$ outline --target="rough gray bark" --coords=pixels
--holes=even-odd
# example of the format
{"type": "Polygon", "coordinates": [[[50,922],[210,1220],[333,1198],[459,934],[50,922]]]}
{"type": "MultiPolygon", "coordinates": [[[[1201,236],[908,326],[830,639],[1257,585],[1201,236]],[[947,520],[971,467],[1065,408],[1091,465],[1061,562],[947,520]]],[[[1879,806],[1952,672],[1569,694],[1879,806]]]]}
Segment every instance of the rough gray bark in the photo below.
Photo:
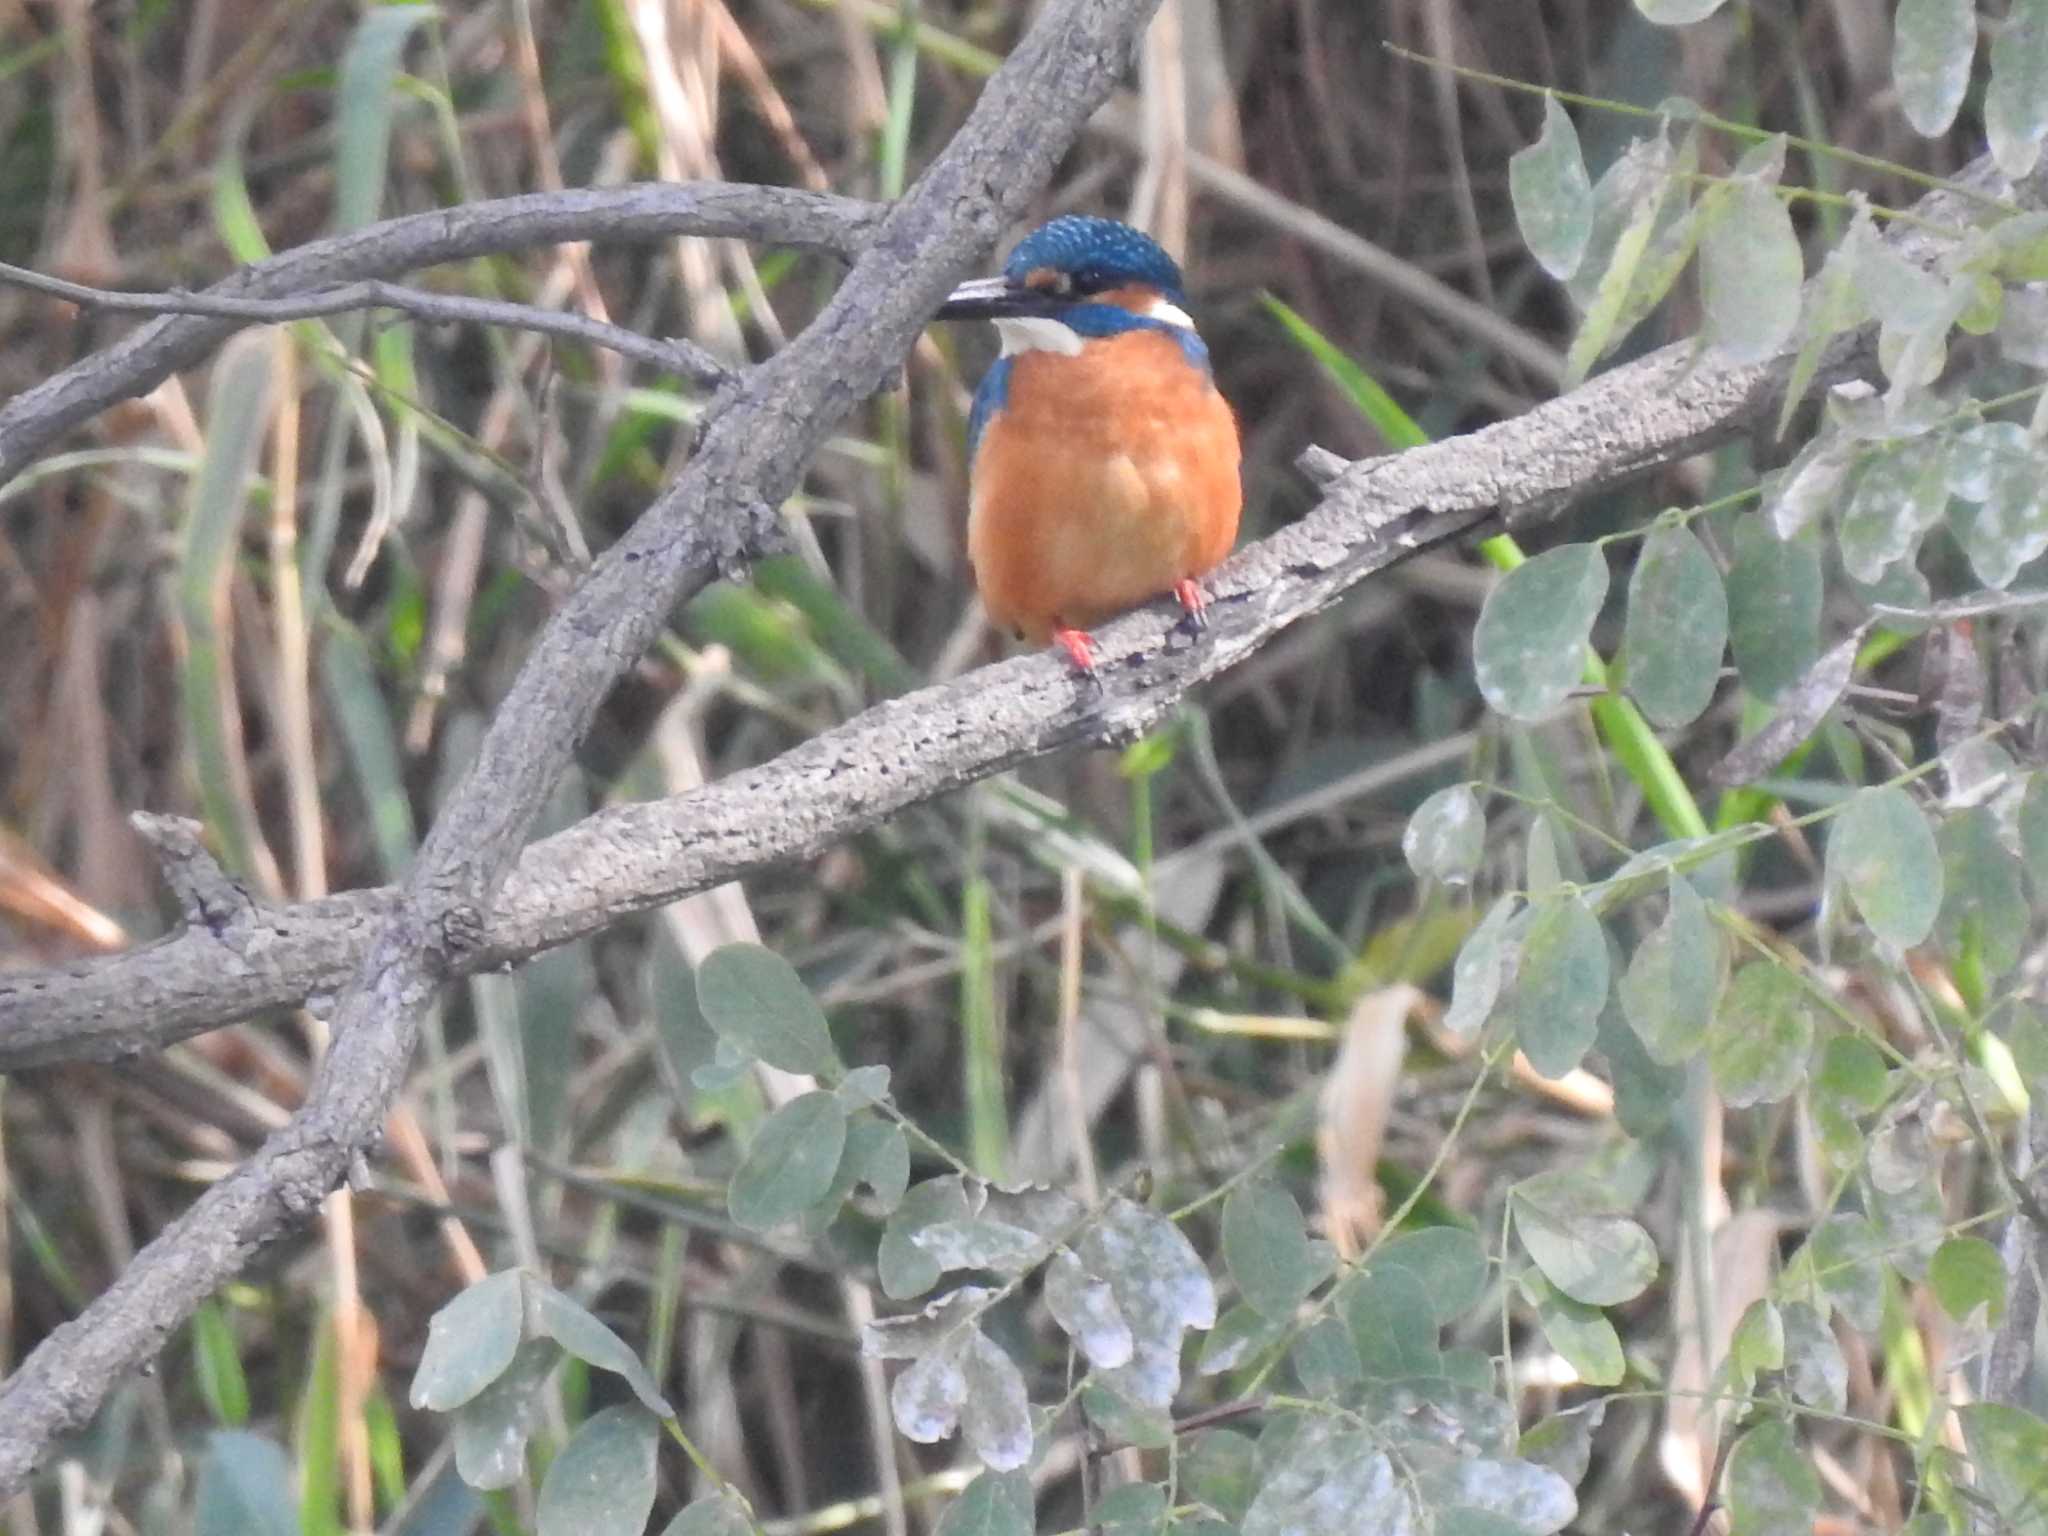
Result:
{"type": "MultiPolygon", "coordinates": [[[[846,281],[816,321],[786,349],[744,376],[707,421],[686,472],[594,566],[539,636],[464,778],[425,840],[413,873],[373,932],[335,1012],[333,1042],[292,1122],[168,1226],[80,1317],[51,1333],[0,1387],[0,1502],[18,1491],[59,1434],[87,1420],[122,1374],[154,1356],[190,1312],[273,1238],[308,1217],[380,1129],[411,1057],[420,1009],[476,949],[521,840],[610,684],[642,654],[676,603],[775,539],[776,513],[814,450],[854,405],[884,385],[947,290],[1029,206],[1082,124],[1118,81],[1158,0],[1053,0],[987,88],[960,133],[903,199],[884,214],[846,281]]],[[[153,322],[115,352],[124,379],[208,345],[228,321],[184,318],[153,322]]],[[[93,410],[109,388],[73,372],[45,386],[31,419],[46,433],[93,410]]],[[[8,434],[0,421],[0,478],[11,471],[34,432],[8,434]]]]}

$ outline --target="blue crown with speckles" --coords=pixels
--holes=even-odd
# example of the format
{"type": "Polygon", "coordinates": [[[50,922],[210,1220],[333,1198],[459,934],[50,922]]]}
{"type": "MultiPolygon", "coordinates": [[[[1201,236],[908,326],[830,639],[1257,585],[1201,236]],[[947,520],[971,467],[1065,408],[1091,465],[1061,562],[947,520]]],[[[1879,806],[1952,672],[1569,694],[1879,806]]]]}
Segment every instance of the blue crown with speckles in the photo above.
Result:
{"type": "Polygon", "coordinates": [[[1158,290],[1177,303],[1184,299],[1183,276],[1178,266],[1156,242],[1131,226],[1112,219],[1083,215],[1066,215],[1051,220],[1030,234],[1013,250],[1004,268],[1004,277],[1020,283],[1030,272],[1047,267],[1067,274],[1080,293],[1098,292],[1138,283],[1158,290]]]}

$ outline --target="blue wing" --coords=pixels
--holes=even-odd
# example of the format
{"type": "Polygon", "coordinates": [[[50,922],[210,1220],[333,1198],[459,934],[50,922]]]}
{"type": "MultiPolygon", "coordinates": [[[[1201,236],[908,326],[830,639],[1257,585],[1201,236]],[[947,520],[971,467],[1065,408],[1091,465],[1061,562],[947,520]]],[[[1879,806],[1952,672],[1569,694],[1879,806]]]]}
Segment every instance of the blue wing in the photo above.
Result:
{"type": "Polygon", "coordinates": [[[981,437],[988,424],[1007,402],[1014,358],[1006,356],[997,359],[982,379],[974,395],[967,426],[967,455],[969,467],[973,464],[981,437]]]}

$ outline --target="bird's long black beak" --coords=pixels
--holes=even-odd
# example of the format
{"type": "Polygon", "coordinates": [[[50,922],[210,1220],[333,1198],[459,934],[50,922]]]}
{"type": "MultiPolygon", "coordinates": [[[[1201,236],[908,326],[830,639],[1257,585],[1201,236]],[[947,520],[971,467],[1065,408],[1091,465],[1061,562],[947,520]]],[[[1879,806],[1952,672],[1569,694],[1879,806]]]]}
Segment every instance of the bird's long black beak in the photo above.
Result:
{"type": "Polygon", "coordinates": [[[1045,316],[1055,312],[1061,301],[1051,294],[999,277],[972,280],[959,286],[940,307],[935,317],[939,320],[990,320],[1015,317],[1045,316]]]}

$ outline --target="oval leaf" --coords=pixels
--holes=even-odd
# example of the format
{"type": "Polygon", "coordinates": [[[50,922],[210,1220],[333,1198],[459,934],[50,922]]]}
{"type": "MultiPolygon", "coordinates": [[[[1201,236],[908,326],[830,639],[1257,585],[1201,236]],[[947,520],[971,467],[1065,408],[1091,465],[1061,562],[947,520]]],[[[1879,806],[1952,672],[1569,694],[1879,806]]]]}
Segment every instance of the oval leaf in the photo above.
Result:
{"type": "Polygon", "coordinates": [[[1808,998],[1796,975],[1772,961],[1759,961],[1743,967],[1731,981],[1717,1016],[1709,1057],[1716,1086],[1731,1108],[1778,1101],[1793,1091],[1806,1076],[1814,1038],[1814,1023],[1808,998]]]}
{"type": "Polygon", "coordinates": [[[1226,1264],[1245,1301],[1267,1317],[1283,1321],[1290,1318],[1321,1276],[1312,1260],[1302,1212],[1292,1195],[1268,1179],[1255,1179],[1239,1185],[1226,1200],[1222,1218],[1222,1250],[1226,1264]]]}
{"type": "Polygon", "coordinates": [[[1726,1496],[1733,1529],[1747,1536],[1811,1536],[1821,1500],[1821,1484],[1809,1458],[1800,1451],[1788,1424],[1771,1419],[1740,1439],[1730,1456],[1726,1472],[1726,1496]]]}
{"type": "Polygon", "coordinates": [[[741,1052],[787,1072],[834,1080],[843,1070],[819,1004],[788,961],[758,945],[731,943],[710,953],[697,970],[696,981],[701,1012],[721,1038],[741,1052]]]}
{"type": "Polygon", "coordinates": [[[1600,1015],[1608,997],[1610,971],[1606,937],[1597,919],[1576,894],[1545,897],[1533,903],[1515,981],[1504,1007],[1522,1050],[1539,1073],[1555,1080],[1576,1067],[1595,1039],[1600,1015]]]}
{"type": "Polygon", "coordinates": [[[1653,722],[1670,729],[1688,724],[1705,710],[1715,691],[1728,633],[1728,600],[1718,568],[1689,527],[1660,527],[1650,534],[1631,578],[1624,634],[1627,690],[1653,722]]]}
{"type": "Polygon", "coordinates": [[[801,1095],[775,1112],[758,1130],[728,1188],[728,1208],[734,1220],[753,1230],[765,1230],[792,1219],[826,1195],[832,1186],[846,1142],[847,1114],[841,1101],[829,1091],[818,1090],[801,1095]]]}
{"type": "Polygon", "coordinates": [[[657,1421],[637,1405],[619,1405],[594,1414],[577,1431],[551,1463],[537,1500],[536,1525],[539,1536],[592,1536],[593,1532],[643,1531],[655,1498],[657,1421]]]}
{"type": "Polygon", "coordinates": [[[1760,179],[1744,179],[1729,184],[1704,233],[1699,256],[1704,339],[1737,364],[1753,364],[1772,358],[1786,345],[1799,319],[1804,268],[1802,250],[1786,203],[1760,179]]]}
{"type": "Polygon", "coordinates": [[[1511,155],[1509,166],[1510,193],[1520,231],[1531,254],[1550,275],[1561,280],[1573,276],[1583,259],[1593,227],[1593,190],[1573,123],[1554,95],[1545,94],[1545,122],[1537,142],[1511,155]]]}
{"type": "Polygon", "coordinates": [[[1684,1063],[1708,1041],[1720,984],[1719,945],[1706,905],[1686,878],[1674,871],[1669,875],[1669,907],[1664,920],[1638,947],[1618,990],[1625,1016],[1651,1057],[1661,1065],[1672,1066],[1684,1063]]]}
{"type": "Polygon", "coordinates": [[[1890,948],[1900,951],[1923,942],[1930,932],[1942,906],[1943,874],[1939,848],[1926,818],[1905,788],[1891,786],[1859,790],[1835,821],[1827,846],[1827,878],[1845,888],[1875,935],[1890,948]]]}
{"type": "Polygon", "coordinates": [[[524,1307],[520,1272],[510,1269],[489,1276],[466,1289],[440,1308],[429,1323],[429,1336],[409,1391],[413,1407],[446,1413],[477,1396],[509,1366],[522,1338],[524,1307]]]}
{"type": "Polygon", "coordinates": [[[1976,0],[1900,0],[1895,18],[1893,72],[1902,110],[1916,131],[1927,137],[1942,135],[1951,126],[1968,87],[1977,39],[1976,0]]]}
{"type": "Polygon", "coordinates": [[[1484,853],[1485,819],[1476,794],[1470,784],[1458,784],[1436,792],[1427,798],[1410,819],[1403,833],[1402,849],[1409,866],[1419,877],[1457,886],[1469,882],[1484,853]]]}
{"type": "Polygon", "coordinates": [[[1800,539],[1779,541],[1760,517],[1749,515],[1737,522],[1734,533],[1735,554],[1726,582],[1731,650],[1744,684],[1760,698],[1770,699],[1799,680],[1819,655],[1819,631],[1823,590],[1820,556],[1811,542],[1800,539]]]}
{"type": "Polygon", "coordinates": [[[1608,588],[1608,567],[1599,547],[1576,543],[1547,551],[1509,572],[1488,595],[1474,633],[1474,661],[1479,685],[1489,705],[1506,717],[1534,722],[1554,713],[1583,678],[1588,637],[1608,588]]]}
{"type": "Polygon", "coordinates": [[[1986,1321],[1995,1325],[2004,1314],[2006,1295],[2006,1275],[1997,1249],[1983,1239],[1965,1236],[1946,1239],[1936,1251],[1929,1267],[1929,1281],[1939,1303],[1957,1322],[1965,1322],[1979,1306],[1986,1308],[1986,1321]]]}
{"type": "Polygon", "coordinates": [[[1552,1284],[1567,1295],[1592,1306],[1608,1306],[1634,1298],[1654,1279],[1658,1266],[1655,1245],[1644,1228],[1628,1218],[1586,1208],[1557,1176],[1540,1176],[1517,1186],[1512,1195],[1516,1230],[1534,1262],[1552,1284]]]}
{"type": "Polygon", "coordinates": [[[1983,113],[1986,136],[1999,167],[2008,177],[2021,178],[2032,170],[2048,127],[2048,0],[2014,0],[2004,21],[1992,37],[1990,51],[1990,77],[1985,96],[1983,113]]]}

